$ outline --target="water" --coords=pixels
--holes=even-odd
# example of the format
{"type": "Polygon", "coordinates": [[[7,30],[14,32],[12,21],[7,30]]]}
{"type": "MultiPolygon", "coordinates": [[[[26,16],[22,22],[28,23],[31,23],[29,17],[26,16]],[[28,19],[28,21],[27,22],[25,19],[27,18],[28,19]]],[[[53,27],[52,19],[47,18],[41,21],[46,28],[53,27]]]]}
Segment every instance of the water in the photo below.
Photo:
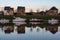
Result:
{"type": "Polygon", "coordinates": [[[60,38],[60,25],[58,24],[59,25],[55,24],[50,24],[46,22],[32,22],[34,23],[30,22],[20,22],[22,24],[19,24],[19,22],[16,22],[16,24],[12,25],[1,25],[0,28],[0,40],[59,40],[60,38]],[[17,25],[18,24],[20,25],[17,25]]]}

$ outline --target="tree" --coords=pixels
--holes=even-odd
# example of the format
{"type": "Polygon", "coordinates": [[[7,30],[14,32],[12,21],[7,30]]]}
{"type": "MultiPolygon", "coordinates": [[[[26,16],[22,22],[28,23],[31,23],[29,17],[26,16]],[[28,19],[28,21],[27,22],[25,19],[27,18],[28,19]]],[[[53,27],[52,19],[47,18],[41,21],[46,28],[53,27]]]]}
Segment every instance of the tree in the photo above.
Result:
{"type": "Polygon", "coordinates": [[[31,8],[30,13],[33,13],[33,10],[31,8]]]}
{"type": "Polygon", "coordinates": [[[36,10],[38,14],[40,11],[39,9],[36,10]]]}

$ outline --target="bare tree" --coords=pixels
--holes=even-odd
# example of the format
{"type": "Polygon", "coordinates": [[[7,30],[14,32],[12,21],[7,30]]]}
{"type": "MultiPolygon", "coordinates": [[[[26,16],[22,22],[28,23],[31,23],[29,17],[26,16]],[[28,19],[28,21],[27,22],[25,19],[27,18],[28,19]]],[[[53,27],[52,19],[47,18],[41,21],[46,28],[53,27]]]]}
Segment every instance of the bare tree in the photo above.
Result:
{"type": "Polygon", "coordinates": [[[40,11],[39,9],[36,10],[38,14],[40,11]]]}
{"type": "Polygon", "coordinates": [[[30,13],[33,13],[33,10],[31,8],[30,13]]]}

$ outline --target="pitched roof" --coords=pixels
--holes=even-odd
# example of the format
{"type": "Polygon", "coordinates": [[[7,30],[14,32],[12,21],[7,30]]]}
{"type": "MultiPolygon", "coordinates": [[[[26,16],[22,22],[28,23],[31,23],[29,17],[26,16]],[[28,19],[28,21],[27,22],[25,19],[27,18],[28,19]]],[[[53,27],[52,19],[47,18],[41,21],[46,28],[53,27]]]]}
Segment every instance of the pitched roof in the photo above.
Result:
{"type": "Polygon", "coordinates": [[[4,10],[9,10],[10,8],[10,6],[6,6],[5,5],[4,10]]]}
{"type": "Polygon", "coordinates": [[[50,10],[58,10],[56,7],[52,7],[50,10]]]}
{"type": "Polygon", "coordinates": [[[19,6],[18,6],[17,10],[21,10],[21,9],[25,10],[25,7],[19,6]]]}

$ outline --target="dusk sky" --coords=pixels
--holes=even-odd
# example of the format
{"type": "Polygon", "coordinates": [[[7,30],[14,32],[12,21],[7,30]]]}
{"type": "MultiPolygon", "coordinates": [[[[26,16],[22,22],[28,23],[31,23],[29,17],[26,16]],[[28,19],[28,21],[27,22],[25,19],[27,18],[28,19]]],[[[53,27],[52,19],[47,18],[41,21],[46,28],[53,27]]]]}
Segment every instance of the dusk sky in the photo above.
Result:
{"type": "Polygon", "coordinates": [[[10,6],[16,8],[18,7],[16,6],[25,6],[26,7],[26,11],[30,11],[28,10],[33,9],[35,11],[38,9],[43,10],[44,9],[45,10],[51,8],[52,6],[56,6],[59,10],[60,8],[60,0],[0,0],[0,6],[2,7],[6,6],[10,6]]]}

